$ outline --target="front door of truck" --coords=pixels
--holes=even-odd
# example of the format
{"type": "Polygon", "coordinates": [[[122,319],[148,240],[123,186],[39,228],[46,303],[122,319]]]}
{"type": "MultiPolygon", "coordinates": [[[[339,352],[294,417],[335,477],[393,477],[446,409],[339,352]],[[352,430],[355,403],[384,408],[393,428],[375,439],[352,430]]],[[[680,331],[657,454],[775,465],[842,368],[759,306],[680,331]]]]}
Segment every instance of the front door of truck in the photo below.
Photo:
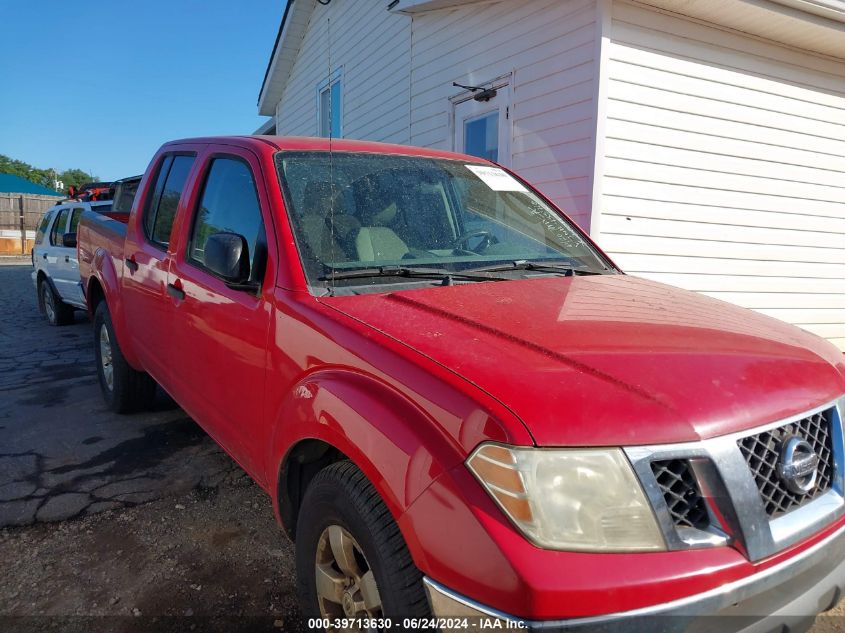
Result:
{"type": "Polygon", "coordinates": [[[176,152],[162,155],[156,165],[155,177],[146,185],[142,205],[136,213],[135,221],[128,227],[124,255],[124,272],[122,277],[125,320],[133,348],[144,368],[160,382],[167,383],[170,373],[169,365],[172,354],[172,305],[167,292],[168,272],[171,256],[171,236],[177,212],[186,202],[181,201],[183,192],[191,190],[186,185],[197,154],[176,152]]]}
{"type": "Polygon", "coordinates": [[[259,452],[253,444],[258,438],[263,415],[267,340],[272,312],[269,299],[274,284],[267,261],[274,261],[275,244],[268,245],[267,237],[275,235],[258,160],[248,151],[226,146],[212,148],[202,168],[198,196],[180,231],[180,241],[171,266],[169,281],[173,310],[174,355],[172,359],[173,395],[192,416],[201,421],[208,432],[254,476],[263,475],[255,457],[259,452]],[[248,245],[252,278],[264,280],[261,288],[253,291],[232,288],[205,266],[204,247],[209,236],[219,232],[235,233],[244,237],[248,245]]]}

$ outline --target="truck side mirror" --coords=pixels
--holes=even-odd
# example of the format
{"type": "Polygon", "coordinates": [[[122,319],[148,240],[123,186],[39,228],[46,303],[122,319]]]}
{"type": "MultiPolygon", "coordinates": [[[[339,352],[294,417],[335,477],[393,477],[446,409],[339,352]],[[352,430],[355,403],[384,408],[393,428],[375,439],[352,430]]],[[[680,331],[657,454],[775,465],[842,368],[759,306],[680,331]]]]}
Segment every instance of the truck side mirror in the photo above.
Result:
{"type": "Polygon", "coordinates": [[[249,248],[246,240],[242,235],[226,232],[219,232],[208,237],[204,247],[204,263],[207,269],[223,279],[227,284],[239,286],[248,284],[250,275],[250,267],[249,248]]]}
{"type": "Polygon", "coordinates": [[[62,241],[62,246],[70,248],[76,248],[77,244],[77,232],[71,232],[63,234],[62,241]]]}

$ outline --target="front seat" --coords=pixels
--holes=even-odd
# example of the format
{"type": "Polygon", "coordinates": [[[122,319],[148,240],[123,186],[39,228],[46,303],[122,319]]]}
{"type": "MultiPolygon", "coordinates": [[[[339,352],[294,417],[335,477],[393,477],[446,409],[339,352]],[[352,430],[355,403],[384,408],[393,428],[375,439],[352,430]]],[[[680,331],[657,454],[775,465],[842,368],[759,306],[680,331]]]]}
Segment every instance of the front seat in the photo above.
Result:
{"type": "Polygon", "coordinates": [[[365,220],[365,226],[361,227],[355,240],[355,244],[359,260],[371,262],[400,260],[410,252],[407,245],[389,226],[393,224],[398,211],[397,204],[393,202],[380,211],[370,215],[365,220]]]}

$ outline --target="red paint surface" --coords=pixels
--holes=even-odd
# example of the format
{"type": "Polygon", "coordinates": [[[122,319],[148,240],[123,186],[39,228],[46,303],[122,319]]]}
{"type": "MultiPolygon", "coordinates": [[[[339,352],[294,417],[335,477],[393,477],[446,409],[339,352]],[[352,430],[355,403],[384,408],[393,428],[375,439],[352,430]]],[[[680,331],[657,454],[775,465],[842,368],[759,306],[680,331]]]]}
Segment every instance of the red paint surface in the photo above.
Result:
{"type": "MultiPolygon", "coordinates": [[[[284,457],[299,440],[317,438],[336,446],[364,471],[396,517],[418,567],[437,581],[495,608],[532,618],[580,616],[637,608],[690,595],[748,575],[809,545],[813,539],[754,566],[731,548],[652,554],[579,554],[539,550],[516,532],[461,463],[482,440],[549,446],[649,444],[698,440],[748,428],[815,407],[845,393],[845,368],[841,353],[823,340],[767,317],[695,294],[627,276],[554,277],[431,288],[393,293],[317,299],[308,292],[275,172],[272,156],[280,150],[326,150],[327,140],[266,137],[233,137],[179,141],[164,146],[150,164],[152,170],[164,152],[192,151],[198,155],[183,194],[169,248],[165,252],[144,241],[139,211],[150,192],[150,169],[141,182],[123,241],[83,223],[80,230],[80,270],[87,289],[102,286],[127,360],[150,374],[270,493],[276,506],[278,477],[284,457]],[[190,221],[210,157],[228,153],[246,160],[255,174],[269,245],[267,274],[258,297],[233,290],[183,258],[190,221]],[[187,296],[179,301],[166,293],[167,283],[181,286],[187,296]],[[123,265],[126,257],[138,263],[134,272],[123,265]]],[[[454,158],[450,153],[362,142],[334,141],[332,149],[454,158]]]]}

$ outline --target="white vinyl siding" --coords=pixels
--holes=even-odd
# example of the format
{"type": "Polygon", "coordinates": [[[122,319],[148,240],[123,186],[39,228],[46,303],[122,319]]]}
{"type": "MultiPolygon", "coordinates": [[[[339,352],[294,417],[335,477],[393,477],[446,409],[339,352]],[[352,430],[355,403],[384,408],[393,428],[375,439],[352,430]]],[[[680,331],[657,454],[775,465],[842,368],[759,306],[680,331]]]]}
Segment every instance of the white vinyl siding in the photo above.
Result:
{"type": "Polygon", "coordinates": [[[418,146],[454,150],[450,98],[462,91],[451,84],[477,85],[512,72],[510,117],[513,125],[510,164],[514,169],[559,205],[584,227],[589,228],[591,195],[590,180],[593,159],[595,70],[594,65],[596,5],[593,0],[540,0],[522,3],[506,2],[480,3],[465,7],[417,14],[413,19],[411,90],[411,143],[418,146]]]}
{"type": "Polygon", "coordinates": [[[599,242],[627,272],[702,292],[785,320],[829,339],[845,348],[845,64],[725,30],[619,1],[613,7],[609,56],[599,242]]]}
{"type": "Polygon", "coordinates": [[[361,139],[407,144],[409,140],[409,100],[408,87],[410,63],[411,19],[406,16],[389,13],[385,4],[364,0],[335,0],[327,6],[317,4],[313,11],[300,48],[276,111],[277,133],[281,135],[318,136],[318,113],[315,104],[315,86],[329,77],[329,54],[331,58],[331,73],[343,68],[341,129],[344,138],[361,139]]]}

